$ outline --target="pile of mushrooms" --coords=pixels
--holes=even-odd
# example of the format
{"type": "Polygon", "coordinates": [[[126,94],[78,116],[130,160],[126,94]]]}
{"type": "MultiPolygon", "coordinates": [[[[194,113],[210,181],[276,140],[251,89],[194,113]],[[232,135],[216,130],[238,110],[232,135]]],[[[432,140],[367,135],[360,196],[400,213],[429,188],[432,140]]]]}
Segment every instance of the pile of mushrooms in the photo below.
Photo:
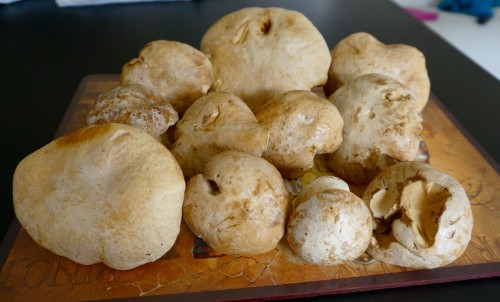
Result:
{"type": "MultiPolygon", "coordinates": [[[[308,263],[330,265],[354,260],[366,252],[376,259],[398,265],[417,268],[432,268],[445,265],[460,257],[469,242],[473,223],[469,200],[462,187],[449,176],[422,162],[418,154],[423,126],[421,113],[428,99],[430,86],[423,53],[408,45],[385,45],[366,33],[356,33],[342,40],[330,51],[325,40],[311,22],[301,13],[280,8],[253,8],[239,10],[222,17],[209,28],[202,39],[200,49],[175,41],[159,40],[148,43],[136,57],[123,66],[119,86],[101,95],[89,109],[86,120],[88,124],[124,123],[141,129],[160,142],[182,171],[182,182],[186,185],[182,207],[182,217],[192,231],[218,253],[248,256],[272,251],[284,236],[291,249],[308,263]],[[286,191],[285,182],[299,178],[311,169],[319,156],[324,157],[335,177],[319,177],[295,196],[286,191]],[[364,194],[357,196],[349,190],[351,184],[366,186],[364,194]]],[[[15,186],[15,192],[29,189],[15,186]]],[[[120,174],[120,179],[133,176],[120,174]]],[[[22,204],[21,198],[14,202],[22,204]]]]}

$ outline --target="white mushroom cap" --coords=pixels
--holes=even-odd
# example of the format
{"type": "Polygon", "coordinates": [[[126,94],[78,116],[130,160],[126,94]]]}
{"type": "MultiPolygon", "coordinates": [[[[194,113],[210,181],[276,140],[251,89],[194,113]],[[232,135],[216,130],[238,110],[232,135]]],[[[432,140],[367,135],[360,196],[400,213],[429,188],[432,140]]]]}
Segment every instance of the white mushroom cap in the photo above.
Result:
{"type": "Polygon", "coordinates": [[[258,123],[253,113],[241,99],[232,94],[220,92],[212,92],[196,101],[185,113],[176,126],[174,143],[171,150],[182,169],[186,178],[201,173],[209,159],[214,155],[227,150],[238,150],[259,156],[266,150],[270,131],[258,123]]]}
{"type": "Polygon", "coordinates": [[[383,74],[393,78],[400,82],[412,93],[415,98],[417,103],[416,107],[420,112],[424,108],[428,100],[430,91],[430,80],[427,72],[424,54],[416,48],[408,45],[400,44],[386,45],[382,43],[368,33],[360,32],[351,35],[342,40],[331,50],[332,62],[328,74],[328,82],[325,86],[325,93],[329,95],[353,79],[363,74],[376,73],[383,74]]]}
{"type": "Polygon", "coordinates": [[[344,179],[357,183],[367,183],[381,170],[399,161],[410,161],[416,157],[421,139],[420,135],[423,130],[421,113],[416,108],[416,103],[411,93],[400,83],[394,79],[380,74],[366,74],[356,78],[342,87],[329,97],[342,116],[344,122],[343,143],[328,159],[329,167],[344,179]]]}
{"type": "Polygon", "coordinates": [[[301,12],[274,7],[264,8],[250,7],[233,12],[222,17],[209,28],[202,39],[200,49],[205,53],[212,63],[214,71],[214,78],[213,91],[223,91],[232,93],[243,99],[252,110],[263,104],[278,94],[291,90],[298,89],[309,90],[314,87],[324,85],[327,80],[327,74],[331,59],[328,46],[322,35],[310,21],[301,12]]]}
{"type": "Polygon", "coordinates": [[[286,92],[277,96],[256,110],[255,114],[259,123],[270,130],[270,134],[268,146],[262,156],[278,168],[283,176],[287,178],[296,178],[300,176],[313,166],[314,155],[334,152],[340,146],[342,139],[343,120],[337,109],[332,103],[310,91],[295,90],[286,92]]]}
{"type": "Polygon", "coordinates": [[[308,262],[318,264],[331,265],[356,259],[364,253],[370,241],[372,225],[372,218],[370,212],[362,200],[348,191],[343,190],[347,185],[342,181],[333,177],[319,177],[301,192],[294,202],[294,209],[288,223],[287,232],[287,239],[293,251],[308,262]]]}
{"type": "Polygon", "coordinates": [[[199,50],[187,44],[175,41],[161,40],[148,42],[139,53],[139,57],[131,60],[123,66],[120,81],[121,85],[140,84],[149,87],[157,91],[167,100],[171,103],[174,109],[180,114],[184,113],[187,108],[197,99],[207,93],[213,82],[213,71],[211,63],[205,55],[199,50]]]}
{"type": "Polygon", "coordinates": [[[229,150],[212,157],[206,166],[203,173],[194,176],[188,181],[183,208],[183,215],[184,219],[195,235],[204,239],[211,248],[220,253],[248,256],[269,252],[275,248],[285,232],[286,216],[289,200],[289,195],[285,188],[283,180],[275,167],[260,157],[236,150],[229,150]]]}
{"type": "Polygon", "coordinates": [[[314,195],[320,192],[328,190],[335,189],[350,192],[349,185],[343,180],[337,177],[333,176],[321,176],[312,181],[311,183],[306,186],[302,188],[301,192],[293,200],[293,205],[296,207],[301,203],[310,199],[314,195]]]}
{"type": "Polygon", "coordinates": [[[130,269],[159,259],[174,245],[180,229],[185,183],[181,170],[174,158],[164,146],[142,130],[123,124],[106,124],[83,128],[57,139],[26,157],[17,166],[13,181],[13,196],[16,215],[22,225],[35,242],[55,253],[66,257],[78,263],[88,265],[101,262],[115,269],[130,269]]]}
{"type": "Polygon", "coordinates": [[[374,178],[363,195],[363,199],[369,207],[375,220],[373,236],[372,241],[367,251],[371,256],[381,261],[401,266],[417,268],[433,268],[446,265],[454,261],[463,254],[470,240],[473,226],[473,219],[469,200],[462,186],[448,175],[437,170],[428,164],[420,162],[403,162],[387,168],[374,178]]]}

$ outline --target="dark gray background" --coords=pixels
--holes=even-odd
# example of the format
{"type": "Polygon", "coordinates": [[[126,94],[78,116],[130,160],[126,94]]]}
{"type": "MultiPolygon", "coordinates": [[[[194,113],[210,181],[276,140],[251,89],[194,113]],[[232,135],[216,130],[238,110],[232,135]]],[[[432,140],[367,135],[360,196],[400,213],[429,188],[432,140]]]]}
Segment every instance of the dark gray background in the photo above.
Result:
{"type": "MultiPolygon", "coordinates": [[[[136,4],[59,9],[52,0],[25,0],[21,2],[0,7],[0,120],[1,124],[0,201],[0,235],[4,234],[13,216],[12,203],[12,176],[17,163],[27,155],[51,141],[70,101],[81,79],[86,75],[102,73],[120,73],[122,65],[135,56],[147,42],[158,39],[176,40],[198,47],[202,36],[208,27],[220,17],[239,8],[250,6],[279,6],[300,11],[308,17],[322,33],[330,48],[352,32],[367,31],[386,44],[403,43],[415,46],[425,54],[433,92],[479,144],[495,161],[500,162],[500,137],[498,133],[500,110],[500,83],[441,39],[389,1],[371,0],[341,0],[233,1],[194,1],[188,2],[136,4]]],[[[450,294],[451,300],[476,297],[471,291],[453,294],[462,287],[477,286],[477,298],[481,300],[481,295],[498,288],[493,279],[482,281],[461,282],[457,287],[452,284],[430,287],[423,291],[417,288],[383,291],[383,295],[361,294],[348,296],[352,301],[378,300],[378,298],[401,299],[401,295],[418,294],[432,300],[443,300],[450,294]],[[438,290],[442,287],[442,294],[430,294],[432,289],[438,290]]]]}

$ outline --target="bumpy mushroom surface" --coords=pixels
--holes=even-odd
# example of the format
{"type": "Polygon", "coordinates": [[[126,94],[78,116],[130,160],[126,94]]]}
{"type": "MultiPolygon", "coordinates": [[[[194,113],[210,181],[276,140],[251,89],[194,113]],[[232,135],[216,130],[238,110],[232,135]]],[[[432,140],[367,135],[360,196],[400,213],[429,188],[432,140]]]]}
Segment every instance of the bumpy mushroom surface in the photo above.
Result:
{"type": "Polygon", "coordinates": [[[309,91],[296,90],[280,94],[256,110],[255,115],[259,123],[270,130],[270,134],[268,146],[262,156],[278,168],[283,176],[287,178],[296,178],[300,176],[313,166],[314,155],[334,152],[342,143],[342,135],[343,121],[336,107],[329,101],[309,91]]]}
{"type": "Polygon", "coordinates": [[[177,122],[179,118],[177,113],[170,104],[166,103],[165,99],[153,90],[141,85],[133,84],[135,85],[119,86],[114,88],[104,93],[100,94],[87,113],[86,120],[87,125],[99,125],[109,123],[119,123],[126,124],[137,127],[144,130],[153,137],[157,137],[166,132],[168,128],[177,122]]]}
{"type": "Polygon", "coordinates": [[[430,90],[430,80],[427,72],[425,58],[422,52],[412,46],[401,44],[386,45],[382,43],[368,33],[360,32],[351,35],[342,40],[331,50],[332,62],[328,74],[328,82],[325,86],[325,94],[329,95],[348,82],[357,77],[363,74],[378,73],[386,75],[396,79],[412,92],[417,102],[417,108],[420,112],[428,101],[430,90]]]}
{"type": "Polygon", "coordinates": [[[197,99],[207,93],[213,82],[213,72],[211,63],[203,53],[190,45],[175,41],[162,40],[158,40],[147,43],[139,53],[139,57],[131,60],[123,66],[120,81],[120,85],[136,84],[140,84],[151,88],[159,92],[163,97],[169,101],[177,112],[181,114],[197,99]]]}
{"type": "Polygon", "coordinates": [[[249,106],[253,110],[278,94],[295,89],[309,90],[314,87],[324,85],[327,80],[327,74],[331,59],[328,47],[322,35],[304,15],[296,11],[273,7],[269,8],[251,7],[236,11],[222,17],[209,28],[202,39],[200,49],[205,53],[212,63],[214,70],[214,79],[213,90],[230,92],[242,98],[249,106]]]}
{"type": "Polygon", "coordinates": [[[238,150],[259,156],[266,150],[269,134],[269,130],[258,123],[253,113],[243,101],[232,94],[220,92],[213,92],[197,100],[185,113],[176,126],[175,133],[175,141],[171,150],[181,167],[186,178],[201,173],[205,165],[212,156],[227,150],[238,150]]]}
{"type": "Polygon", "coordinates": [[[473,226],[473,219],[469,200],[462,186],[451,177],[427,164],[420,162],[403,162],[390,167],[381,172],[369,185],[363,195],[363,199],[369,207],[373,215],[375,221],[372,241],[367,251],[371,256],[378,260],[397,265],[415,268],[433,268],[446,265],[454,261],[463,254],[470,240],[473,226]]]}
{"type": "Polygon", "coordinates": [[[66,257],[78,263],[88,265],[101,262],[115,269],[129,269],[159,259],[173,246],[180,230],[185,183],[181,170],[174,158],[164,146],[142,130],[124,124],[106,124],[83,128],[57,139],[26,157],[17,166],[13,181],[13,196],[16,215],[22,225],[35,242],[55,253],[66,257]]]}
{"type": "Polygon", "coordinates": [[[287,230],[287,239],[293,251],[308,262],[317,264],[332,265],[347,261],[354,260],[364,253],[370,242],[372,230],[372,218],[370,212],[362,200],[350,192],[346,183],[335,177],[322,176],[315,180],[300,193],[294,201],[294,209],[288,223],[287,230]]]}
{"type": "Polygon", "coordinates": [[[357,183],[368,183],[380,170],[397,162],[413,160],[416,156],[421,139],[420,135],[423,130],[421,113],[416,108],[416,102],[410,91],[403,87],[401,83],[387,76],[378,74],[367,74],[356,78],[342,87],[329,97],[342,116],[344,123],[343,143],[333,154],[328,156],[328,164],[330,168],[344,179],[357,183]]]}
{"type": "Polygon", "coordinates": [[[220,253],[248,256],[269,252],[275,248],[285,232],[286,213],[289,202],[289,195],[285,188],[283,180],[275,167],[260,157],[236,150],[230,150],[214,156],[207,164],[203,173],[193,177],[188,181],[183,209],[183,215],[184,219],[195,235],[204,239],[211,248],[220,253]]]}

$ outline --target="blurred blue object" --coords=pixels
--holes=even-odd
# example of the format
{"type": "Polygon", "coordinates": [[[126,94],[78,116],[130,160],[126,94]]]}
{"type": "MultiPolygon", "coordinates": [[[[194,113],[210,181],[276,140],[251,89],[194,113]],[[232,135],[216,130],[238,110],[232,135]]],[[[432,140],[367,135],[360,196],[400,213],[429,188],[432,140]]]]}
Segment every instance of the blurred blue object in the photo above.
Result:
{"type": "Polygon", "coordinates": [[[487,22],[493,15],[493,7],[500,6],[500,0],[443,0],[438,4],[438,8],[445,11],[464,13],[470,15],[477,17],[477,23],[483,24],[487,22]]]}

